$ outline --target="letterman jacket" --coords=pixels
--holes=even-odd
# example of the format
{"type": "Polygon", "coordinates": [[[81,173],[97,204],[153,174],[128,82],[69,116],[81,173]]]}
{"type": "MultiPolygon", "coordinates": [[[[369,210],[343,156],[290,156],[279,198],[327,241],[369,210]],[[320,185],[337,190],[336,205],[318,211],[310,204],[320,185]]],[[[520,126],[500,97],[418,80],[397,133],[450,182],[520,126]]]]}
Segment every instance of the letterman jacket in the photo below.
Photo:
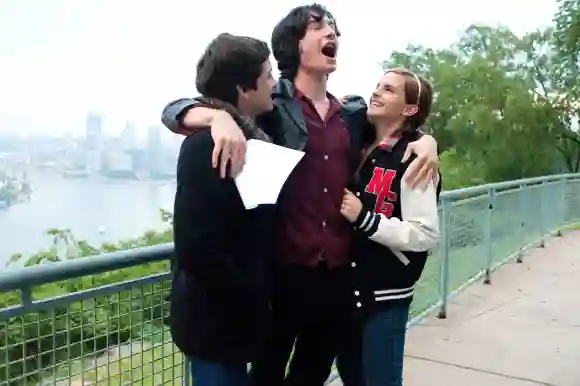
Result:
{"type": "Polygon", "coordinates": [[[354,305],[363,315],[382,307],[409,304],[412,300],[416,283],[423,271],[429,250],[436,246],[439,236],[439,223],[437,203],[441,185],[439,180],[436,187],[431,182],[425,190],[411,188],[402,181],[412,158],[405,163],[401,163],[406,147],[410,141],[404,137],[388,139],[375,148],[363,162],[350,187],[352,192],[361,200],[363,207],[355,223],[355,238],[351,255],[351,263],[354,288],[352,292],[354,305]]]}

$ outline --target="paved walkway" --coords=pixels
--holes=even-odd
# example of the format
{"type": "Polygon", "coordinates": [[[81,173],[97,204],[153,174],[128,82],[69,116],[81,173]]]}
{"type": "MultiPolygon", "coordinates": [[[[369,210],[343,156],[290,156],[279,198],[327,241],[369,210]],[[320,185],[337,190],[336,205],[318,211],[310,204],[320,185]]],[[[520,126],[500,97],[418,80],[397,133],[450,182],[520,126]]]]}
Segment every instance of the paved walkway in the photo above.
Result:
{"type": "Polygon", "coordinates": [[[526,254],[522,264],[510,263],[495,272],[490,286],[479,283],[474,284],[450,302],[447,320],[440,320],[433,316],[411,329],[408,335],[405,369],[405,386],[580,386],[580,231],[571,231],[560,237],[553,238],[548,241],[545,249],[533,249],[526,254]]]}

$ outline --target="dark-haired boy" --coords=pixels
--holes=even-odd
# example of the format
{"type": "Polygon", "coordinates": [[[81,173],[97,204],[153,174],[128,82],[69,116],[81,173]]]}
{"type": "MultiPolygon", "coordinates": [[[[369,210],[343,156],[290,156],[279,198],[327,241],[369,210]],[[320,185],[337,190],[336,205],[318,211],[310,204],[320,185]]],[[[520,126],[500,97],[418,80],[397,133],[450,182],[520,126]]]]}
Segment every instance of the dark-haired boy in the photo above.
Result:
{"type": "MultiPolygon", "coordinates": [[[[267,258],[271,255],[268,241],[272,237],[264,237],[272,227],[273,205],[267,205],[246,211],[233,178],[220,178],[219,171],[212,167],[211,158],[214,144],[209,130],[200,130],[187,136],[182,144],[177,165],[177,186],[174,208],[174,226],[175,262],[172,289],[170,325],[173,339],[178,348],[188,357],[195,386],[248,386],[247,364],[252,361],[261,350],[269,313],[269,299],[265,283],[267,258]]],[[[274,84],[271,73],[270,52],[266,43],[253,38],[222,34],[211,42],[198,62],[196,85],[202,96],[197,100],[206,106],[227,111],[241,128],[246,139],[269,139],[250,119],[273,108],[269,92],[274,84]]]]}

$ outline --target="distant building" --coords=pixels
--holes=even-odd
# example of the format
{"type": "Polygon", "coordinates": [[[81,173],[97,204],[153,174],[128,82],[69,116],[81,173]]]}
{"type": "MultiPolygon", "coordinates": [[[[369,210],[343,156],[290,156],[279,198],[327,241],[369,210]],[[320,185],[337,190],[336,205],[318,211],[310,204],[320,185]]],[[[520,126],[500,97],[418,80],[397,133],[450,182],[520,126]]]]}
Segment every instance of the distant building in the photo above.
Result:
{"type": "Polygon", "coordinates": [[[100,150],[103,133],[102,124],[102,116],[95,114],[88,114],[86,120],[86,146],[87,150],[100,150]]]}
{"type": "Polygon", "coordinates": [[[97,114],[89,113],[86,119],[85,157],[86,161],[86,171],[90,174],[101,171],[102,167],[103,130],[102,119],[101,115],[97,114]]]}
{"type": "Polygon", "coordinates": [[[137,145],[137,138],[136,127],[135,123],[131,121],[127,121],[125,127],[121,133],[119,137],[121,142],[122,148],[125,151],[131,151],[136,149],[137,145]]]}
{"type": "Polygon", "coordinates": [[[149,172],[154,174],[159,172],[160,163],[162,159],[162,151],[161,132],[161,128],[158,126],[151,126],[148,130],[146,150],[147,156],[147,161],[149,172]]]}

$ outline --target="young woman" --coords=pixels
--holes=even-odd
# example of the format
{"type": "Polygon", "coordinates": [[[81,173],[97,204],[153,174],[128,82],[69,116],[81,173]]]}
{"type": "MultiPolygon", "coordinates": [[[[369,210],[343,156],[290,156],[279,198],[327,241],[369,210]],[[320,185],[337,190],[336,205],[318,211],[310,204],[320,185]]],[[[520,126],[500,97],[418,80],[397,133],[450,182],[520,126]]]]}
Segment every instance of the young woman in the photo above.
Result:
{"type": "Polygon", "coordinates": [[[440,187],[439,178],[422,188],[411,188],[404,182],[405,174],[412,158],[402,162],[407,144],[420,136],[419,127],[423,125],[430,111],[432,99],[432,86],[424,79],[405,69],[400,68],[387,71],[380,81],[371,97],[368,110],[368,117],[375,130],[374,140],[366,150],[350,190],[345,191],[340,212],[354,225],[356,235],[351,256],[351,264],[354,287],[352,291],[354,305],[361,322],[360,329],[360,345],[365,386],[401,386],[402,380],[405,336],[410,304],[414,295],[415,284],[422,274],[429,251],[437,244],[439,236],[439,224],[437,204],[440,187]]]}

